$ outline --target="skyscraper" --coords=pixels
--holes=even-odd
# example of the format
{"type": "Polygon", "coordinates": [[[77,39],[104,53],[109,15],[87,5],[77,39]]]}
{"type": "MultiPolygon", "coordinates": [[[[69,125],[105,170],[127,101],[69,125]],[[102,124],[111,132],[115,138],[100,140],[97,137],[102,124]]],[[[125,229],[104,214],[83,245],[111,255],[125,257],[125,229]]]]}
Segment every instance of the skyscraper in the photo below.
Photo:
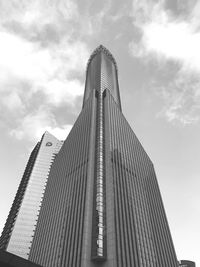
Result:
{"type": "Polygon", "coordinates": [[[122,113],[118,80],[118,72],[115,60],[109,51],[101,45],[92,54],[88,62],[82,111],[56,157],[51,167],[33,237],[31,241],[28,259],[45,267],[93,267],[97,266],[114,267],[177,267],[178,263],[175,252],[156,177],[153,164],[126,120],[122,113]]]}
{"type": "Polygon", "coordinates": [[[5,250],[5,249],[9,252],[24,258],[28,259],[32,241],[33,240],[41,205],[46,184],[48,180],[49,171],[53,161],[56,155],[60,149],[62,145],[62,141],[60,141],[48,132],[45,132],[40,142],[37,143],[31,154],[24,173],[15,198],[2,234],[0,241],[0,248],[5,250]]]}

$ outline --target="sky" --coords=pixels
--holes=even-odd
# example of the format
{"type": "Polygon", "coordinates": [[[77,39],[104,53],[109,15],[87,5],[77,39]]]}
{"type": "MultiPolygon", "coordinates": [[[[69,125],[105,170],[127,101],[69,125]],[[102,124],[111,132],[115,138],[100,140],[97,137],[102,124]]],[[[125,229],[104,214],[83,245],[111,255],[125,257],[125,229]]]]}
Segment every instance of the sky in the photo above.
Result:
{"type": "Polygon", "coordinates": [[[0,163],[0,232],[5,222],[31,151],[46,129],[60,139],[65,139],[81,110],[84,88],[86,64],[90,55],[97,46],[102,44],[109,49],[117,61],[122,108],[124,114],[154,164],[166,212],[178,259],[185,259],[195,261],[197,267],[200,266],[199,242],[200,238],[200,178],[200,137],[200,0],[110,0],[104,1],[84,0],[0,0],[0,163]]]}

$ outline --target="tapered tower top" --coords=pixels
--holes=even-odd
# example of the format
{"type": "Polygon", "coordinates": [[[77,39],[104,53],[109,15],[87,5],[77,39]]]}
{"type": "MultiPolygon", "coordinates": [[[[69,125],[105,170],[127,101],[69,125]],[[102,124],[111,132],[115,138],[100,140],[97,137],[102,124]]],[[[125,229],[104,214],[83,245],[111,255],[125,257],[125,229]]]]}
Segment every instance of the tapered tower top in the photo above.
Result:
{"type": "Polygon", "coordinates": [[[95,56],[99,53],[103,53],[108,57],[111,59],[114,64],[116,68],[117,71],[117,64],[113,56],[109,50],[104,46],[102,44],[100,45],[94,50],[89,59],[87,65],[87,70],[88,68],[90,63],[95,56]]]}
{"type": "Polygon", "coordinates": [[[106,89],[108,89],[116,102],[119,106],[120,110],[121,108],[121,104],[119,91],[118,78],[118,73],[116,61],[110,51],[102,45],[99,45],[93,52],[90,57],[88,61],[86,73],[86,79],[84,96],[83,103],[83,108],[85,103],[89,97],[92,90],[95,90],[101,93],[106,89]]]}

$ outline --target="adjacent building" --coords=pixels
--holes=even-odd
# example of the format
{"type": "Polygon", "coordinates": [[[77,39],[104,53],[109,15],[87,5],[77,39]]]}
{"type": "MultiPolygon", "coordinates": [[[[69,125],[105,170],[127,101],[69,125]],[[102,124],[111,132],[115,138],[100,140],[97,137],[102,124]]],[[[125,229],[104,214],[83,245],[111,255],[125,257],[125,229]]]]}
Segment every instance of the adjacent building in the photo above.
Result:
{"type": "MultiPolygon", "coordinates": [[[[42,175],[34,182],[24,186],[20,185],[18,194],[25,194],[17,209],[18,216],[14,224],[9,227],[9,219],[14,212],[10,213],[7,224],[1,238],[1,248],[14,252],[15,242],[17,234],[24,233],[28,246],[27,250],[22,249],[22,256],[26,256],[30,261],[45,267],[93,267],[97,266],[112,267],[178,267],[178,263],[159,188],[152,162],[128,123],[122,112],[118,79],[117,65],[113,56],[106,48],[100,45],[92,54],[87,65],[85,90],[82,109],[79,116],[72,129],[55,158],[50,171],[41,186],[42,175]],[[26,232],[26,227],[20,218],[20,213],[26,207],[30,232],[26,232]],[[31,200],[29,207],[26,205],[33,193],[36,197],[31,200]],[[9,235],[5,236],[9,228],[9,235]],[[14,230],[16,226],[16,234],[14,230]]],[[[38,149],[37,145],[32,155],[33,161],[41,161],[37,154],[38,149]]],[[[53,141],[44,141],[45,150],[52,147],[48,143],[53,141]]]]}
{"type": "Polygon", "coordinates": [[[50,169],[53,162],[62,145],[62,141],[60,141],[48,132],[45,132],[40,142],[37,143],[31,154],[24,173],[11,209],[4,228],[0,241],[0,248],[28,260],[32,242],[34,237],[35,232],[45,189],[48,179],[50,169]]]}

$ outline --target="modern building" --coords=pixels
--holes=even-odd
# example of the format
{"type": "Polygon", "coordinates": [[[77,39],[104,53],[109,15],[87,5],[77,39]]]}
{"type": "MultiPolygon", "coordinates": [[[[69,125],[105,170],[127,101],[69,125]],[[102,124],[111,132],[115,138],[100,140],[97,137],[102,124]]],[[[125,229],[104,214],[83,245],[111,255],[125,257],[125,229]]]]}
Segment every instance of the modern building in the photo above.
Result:
{"type": "Polygon", "coordinates": [[[0,250],[0,266],[3,267],[43,267],[23,258],[13,254],[6,251],[0,250]]]}
{"type": "Polygon", "coordinates": [[[47,132],[45,132],[40,142],[37,143],[31,154],[24,173],[15,198],[11,209],[4,228],[2,235],[0,239],[0,248],[5,250],[11,253],[19,256],[25,259],[28,259],[32,242],[37,224],[38,218],[45,189],[48,179],[49,172],[56,155],[59,151],[61,147],[63,142],[58,140],[54,136],[47,132]]]}
{"type": "Polygon", "coordinates": [[[194,264],[196,263],[191,261],[185,260],[181,260],[179,264],[180,267],[195,267],[196,265],[194,264]]]}
{"type": "MultiPolygon", "coordinates": [[[[52,165],[45,188],[43,200],[37,216],[34,233],[29,244],[30,250],[26,251],[29,260],[45,267],[93,267],[97,266],[110,267],[178,267],[178,263],[154,169],[153,164],[122,113],[118,80],[118,72],[115,60],[109,51],[101,45],[92,54],[87,65],[85,90],[82,109],[79,116],[52,165]]],[[[10,247],[8,242],[3,247],[6,251],[10,247]]],[[[1,242],[5,241],[5,233],[3,233],[1,242]]],[[[11,231],[10,241],[13,236],[11,231]]]]}

